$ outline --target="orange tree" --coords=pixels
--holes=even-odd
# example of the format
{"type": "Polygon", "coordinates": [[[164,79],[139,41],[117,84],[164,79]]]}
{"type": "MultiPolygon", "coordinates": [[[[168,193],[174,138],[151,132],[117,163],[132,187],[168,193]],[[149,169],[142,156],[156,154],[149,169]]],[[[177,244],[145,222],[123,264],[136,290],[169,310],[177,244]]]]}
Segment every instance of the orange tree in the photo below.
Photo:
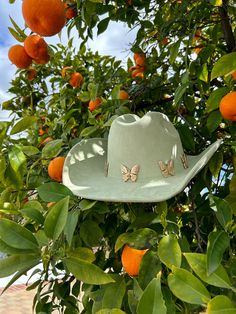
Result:
{"type": "MultiPolygon", "coordinates": [[[[235,166],[236,129],[234,121],[236,97],[223,97],[235,89],[234,73],[236,69],[235,20],[235,8],[232,1],[220,0],[174,1],[154,0],[81,1],[77,0],[66,3],[76,13],[65,25],[69,35],[72,28],[76,28],[83,42],[77,50],[71,38],[65,48],[62,44],[48,46],[50,61],[45,64],[32,63],[31,67],[18,70],[9,90],[15,96],[2,104],[2,109],[12,111],[12,121],[0,122],[0,214],[0,251],[7,255],[0,262],[0,277],[13,276],[6,289],[18,278],[37,265],[32,275],[32,283],[28,289],[36,289],[33,305],[36,313],[51,313],[56,309],[61,313],[139,313],[220,313],[224,310],[236,314],[235,278],[236,274],[235,243],[236,185],[235,166]],[[178,130],[186,153],[190,155],[198,154],[218,138],[225,140],[218,151],[200,173],[190,182],[185,190],[167,201],[155,204],[111,203],[76,198],[60,181],[63,161],[70,148],[83,138],[106,137],[113,119],[119,115],[132,112],[142,116],[149,110],[158,111],[167,114],[178,130]],[[137,28],[137,36],[131,49],[135,56],[128,59],[125,67],[113,57],[101,56],[86,49],[86,42],[97,30],[98,34],[105,32],[110,21],[120,21],[137,28]],[[79,73],[79,84],[69,84],[74,73],[79,73]],[[120,90],[125,90],[129,97],[120,100],[120,90]]],[[[11,32],[18,41],[23,42],[29,30],[23,30],[12,21],[11,32]]]]}

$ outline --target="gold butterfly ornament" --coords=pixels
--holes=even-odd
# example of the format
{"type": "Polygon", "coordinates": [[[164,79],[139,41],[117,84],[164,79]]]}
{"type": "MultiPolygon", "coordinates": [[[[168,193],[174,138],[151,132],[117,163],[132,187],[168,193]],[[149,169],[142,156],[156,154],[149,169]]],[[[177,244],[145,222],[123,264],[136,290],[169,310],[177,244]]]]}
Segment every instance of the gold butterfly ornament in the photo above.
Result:
{"type": "Polygon", "coordinates": [[[130,180],[133,182],[136,182],[137,180],[138,174],[140,167],[140,166],[136,164],[137,165],[135,165],[130,169],[126,166],[125,165],[121,165],[121,169],[122,179],[125,183],[126,182],[130,180]]]}
{"type": "Polygon", "coordinates": [[[170,160],[166,163],[162,162],[164,161],[159,161],[159,166],[163,176],[166,177],[170,176],[174,176],[174,162],[172,159],[170,160]]]}

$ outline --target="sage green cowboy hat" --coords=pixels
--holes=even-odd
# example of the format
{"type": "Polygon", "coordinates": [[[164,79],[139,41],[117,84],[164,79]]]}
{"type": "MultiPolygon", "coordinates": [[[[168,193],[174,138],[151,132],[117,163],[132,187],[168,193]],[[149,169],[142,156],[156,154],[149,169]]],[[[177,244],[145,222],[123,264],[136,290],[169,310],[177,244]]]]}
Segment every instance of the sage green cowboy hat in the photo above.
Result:
{"type": "Polygon", "coordinates": [[[117,202],[158,202],[166,200],[174,196],[183,190],[189,182],[206,164],[221,144],[221,139],[212,144],[200,154],[196,156],[188,156],[184,153],[181,141],[178,132],[169,120],[166,115],[158,112],[149,112],[141,118],[133,114],[126,114],[118,117],[113,121],[109,132],[108,139],[98,138],[86,139],[82,140],[73,147],[68,154],[65,161],[63,171],[63,184],[69,188],[75,195],[88,199],[117,202]]]}

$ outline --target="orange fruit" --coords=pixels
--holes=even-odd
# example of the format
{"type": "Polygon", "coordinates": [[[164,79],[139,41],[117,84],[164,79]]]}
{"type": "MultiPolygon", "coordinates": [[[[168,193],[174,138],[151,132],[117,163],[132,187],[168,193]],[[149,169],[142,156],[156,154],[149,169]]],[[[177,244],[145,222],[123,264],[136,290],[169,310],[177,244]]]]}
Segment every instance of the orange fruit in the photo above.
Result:
{"type": "Polygon", "coordinates": [[[99,108],[101,104],[101,100],[98,96],[95,100],[90,100],[88,106],[88,107],[91,112],[98,108],[98,106],[99,108]]]}
{"type": "Polygon", "coordinates": [[[65,160],[65,157],[60,156],[51,160],[48,166],[48,174],[50,178],[56,181],[61,182],[62,180],[62,173],[65,160]]]}
{"type": "Polygon", "coordinates": [[[16,45],[11,46],[8,52],[8,57],[11,62],[19,68],[24,69],[28,68],[31,64],[32,63],[32,59],[26,52],[23,46],[22,46],[18,44],[16,45]]]}
{"type": "Polygon", "coordinates": [[[71,7],[69,3],[65,3],[64,5],[65,9],[65,13],[66,19],[69,19],[67,20],[74,18],[77,14],[77,12],[71,7]]]}
{"type": "Polygon", "coordinates": [[[222,116],[225,119],[233,121],[236,121],[236,91],[233,91],[227,94],[221,99],[219,109],[222,116]]]}
{"type": "Polygon", "coordinates": [[[236,80],[236,72],[235,70],[232,74],[233,79],[236,80]]]}
{"type": "Polygon", "coordinates": [[[194,52],[198,55],[202,49],[203,48],[197,47],[195,49],[194,47],[194,52]]]}
{"type": "Polygon", "coordinates": [[[139,58],[143,58],[141,59],[145,60],[145,54],[143,53],[134,53],[134,59],[136,64],[136,59],[139,58]]]}
{"type": "Polygon", "coordinates": [[[26,23],[31,30],[36,33],[42,36],[52,36],[60,32],[66,22],[65,13],[64,3],[60,0],[23,0],[22,7],[22,11],[23,17],[26,23]]]}
{"type": "Polygon", "coordinates": [[[144,254],[145,254],[148,249],[140,250],[132,248],[127,245],[125,245],[122,252],[121,259],[122,265],[126,273],[127,273],[131,276],[137,276],[139,273],[140,264],[144,254]]]}
{"type": "Polygon", "coordinates": [[[83,77],[79,72],[76,72],[72,73],[69,80],[69,84],[73,87],[80,87],[82,85],[83,81],[83,77]]]}
{"type": "Polygon", "coordinates": [[[141,69],[137,69],[133,71],[132,71],[131,75],[133,78],[138,77],[139,77],[143,78],[144,76],[143,70],[140,68],[141,69]]]}
{"type": "Polygon", "coordinates": [[[119,95],[119,99],[124,100],[128,100],[129,98],[129,94],[124,90],[120,90],[119,95]]]}
{"type": "Polygon", "coordinates": [[[166,37],[165,36],[162,40],[162,45],[165,46],[169,43],[169,39],[166,37]]]}
{"type": "Polygon", "coordinates": [[[44,128],[46,127],[40,127],[39,130],[39,135],[41,136],[47,133],[48,131],[48,127],[44,128]]]}
{"type": "Polygon", "coordinates": [[[137,57],[135,61],[136,65],[139,67],[144,67],[145,65],[145,59],[141,57],[137,57]]]}
{"type": "Polygon", "coordinates": [[[27,79],[30,81],[34,79],[37,75],[37,71],[33,68],[32,68],[28,70],[27,75],[27,79]]]}
{"type": "Polygon", "coordinates": [[[30,57],[37,63],[43,64],[48,62],[50,57],[49,56],[48,50],[48,46],[44,39],[41,36],[37,35],[31,35],[27,37],[24,42],[24,46],[25,50],[30,57]]]}
{"type": "Polygon", "coordinates": [[[49,142],[53,140],[53,138],[52,137],[48,137],[41,142],[41,146],[43,146],[47,144],[49,142]]]}
{"type": "Polygon", "coordinates": [[[52,207],[55,203],[56,202],[50,202],[46,204],[48,205],[47,206],[48,208],[52,207]]]}

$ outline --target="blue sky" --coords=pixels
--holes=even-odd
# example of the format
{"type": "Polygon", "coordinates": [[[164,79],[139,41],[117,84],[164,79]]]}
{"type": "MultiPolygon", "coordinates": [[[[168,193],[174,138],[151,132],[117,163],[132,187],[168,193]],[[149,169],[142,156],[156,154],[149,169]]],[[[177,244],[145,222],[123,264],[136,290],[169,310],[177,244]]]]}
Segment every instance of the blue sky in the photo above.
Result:
{"type": "MultiPolygon", "coordinates": [[[[10,46],[16,44],[17,42],[13,36],[9,32],[8,28],[11,24],[9,17],[10,15],[18,25],[22,28],[24,27],[24,22],[21,11],[21,5],[22,1],[18,0],[12,5],[8,3],[8,0],[1,0],[1,12],[0,35],[0,104],[11,97],[7,92],[7,91],[10,86],[9,82],[13,79],[17,68],[11,64],[8,58],[8,50],[10,46]]],[[[131,32],[129,30],[124,24],[113,23],[108,28],[106,32],[93,40],[88,43],[88,47],[95,51],[99,51],[100,54],[112,55],[115,56],[121,60],[126,60],[129,54],[130,45],[134,39],[135,30],[131,32]],[[121,42],[123,46],[121,48],[121,42]]],[[[54,44],[59,42],[59,38],[56,34],[56,36],[46,38],[46,42],[54,44]]],[[[3,112],[0,106],[0,120],[4,119],[8,116],[8,112],[3,112]]],[[[62,41],[65,45],[67,41],[66,28],[62,32],[62,41]]],[[[77,35],[75,30],[74,36],[76,39],[77,35]]],[[[30,30],[26,33],[29,34],[30,30]]]]}

